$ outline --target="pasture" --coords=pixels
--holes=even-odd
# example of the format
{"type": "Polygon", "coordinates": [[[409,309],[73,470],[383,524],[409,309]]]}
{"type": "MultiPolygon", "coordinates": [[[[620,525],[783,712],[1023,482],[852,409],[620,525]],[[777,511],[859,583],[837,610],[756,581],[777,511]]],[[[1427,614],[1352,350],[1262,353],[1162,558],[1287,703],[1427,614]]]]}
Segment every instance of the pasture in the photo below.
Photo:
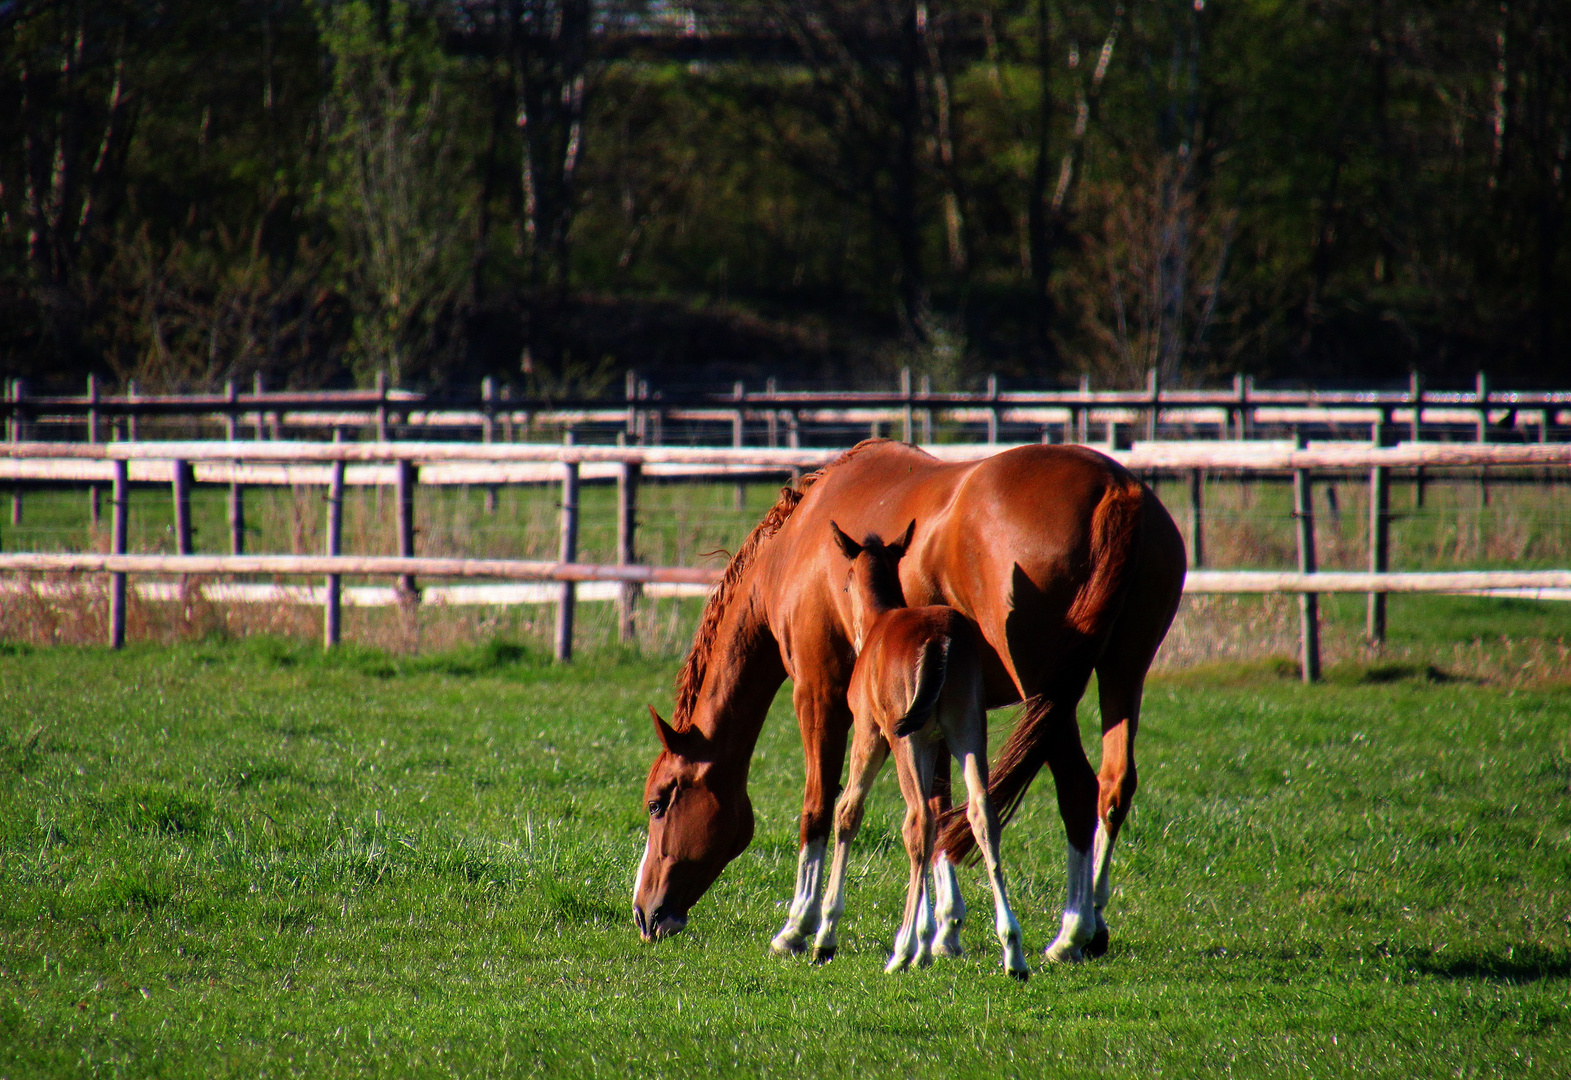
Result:
{"type": "MultiPolygon", "coordinates": [[[[1021,987],[999,971],[980,871],[962,872],[972,912],[966,958],[894,977],[882,974],[905,886],[893,774],[880,778],[856,852],[838,958],[824,969],[767,955],[794,873],[802,756],[784,692],[765,728],[751,776],[759,833],[672,941],[644,946],[631,927],[628,893],[644,837],[640,787],[655,746],[644,702],[668,709],[676,658],[595,650],[568,668],[506,643],[418,657],[256,638],[108,650],[0,646],[0,1076],[391,1075],[1024,1075],[1556,1075],[1571,1063],[1571,690],[1543,682],[1527,689],[1452,679],[1422,665],[1333,668],[1326,684],[1305,689],[1271,662],[1160,675],[1149,688],[1139,749],[1142,789],[1116,858],[1110,955],[1077,967],[1044,967],[1063,889],[1062,833],[1046,775],[1004,835],[1004,859],[1035,974],[1021,987]]],[[[1483,601],[1426,598],[1393,604],[1393,624],[1445,639],[1483,601]]],[[[1564,637],[1561,609],[1523,604],[1496,609],[1498,632],[1564,637]]]]}

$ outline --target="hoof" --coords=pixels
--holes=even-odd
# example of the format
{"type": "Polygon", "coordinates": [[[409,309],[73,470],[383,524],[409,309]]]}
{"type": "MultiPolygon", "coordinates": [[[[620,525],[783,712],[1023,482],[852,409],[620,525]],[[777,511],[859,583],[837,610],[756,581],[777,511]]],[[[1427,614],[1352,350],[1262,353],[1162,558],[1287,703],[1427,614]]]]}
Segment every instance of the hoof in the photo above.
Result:
{"type": "Polygon", "coordinates": [[[1057,963],[1080,963],[1084,958],[1083,949],[1079,946],[1055,942],[1044,950],[1044,957],[1048,962],[1057,963]]]}
{"type": "Polygon", "coordinates": [[[1107,927],[1104,925],[1099,927],[1090,942],[1085,945],[1083,950],[1086,957],[1091,958],[1099,958],[1107,953],[1109,945],[1109,932],[1107,927]]]}
{"type": "Polygon", "coordinates": [[[807,940],[797,932],[783,931],[772,940],[770,947],[773,953],[779,956],[795,956],[804,953],[807,949],[807,940]]]}
{"type": "Polygon", "coordinates": [[[932,945],[932,953],[936,956],[956,958],[964,955],[959,929],[957,926],[952,930],[939,936],[932,945]]]}
{"type": "Polygon", "coordinates": [[[833,959],[836,954],[836,947],[832,946],[814,948],[811,958],[812,963],[818,965],[822,965],[833,959]]]}
{"type": "Polygon", "coordinates": [[[1030,976],[1030,971],[1027,967],[1022,969],[1007,969],[1008,975],[1017,982],[1023,983],[1027,982],[1030,976]]]}

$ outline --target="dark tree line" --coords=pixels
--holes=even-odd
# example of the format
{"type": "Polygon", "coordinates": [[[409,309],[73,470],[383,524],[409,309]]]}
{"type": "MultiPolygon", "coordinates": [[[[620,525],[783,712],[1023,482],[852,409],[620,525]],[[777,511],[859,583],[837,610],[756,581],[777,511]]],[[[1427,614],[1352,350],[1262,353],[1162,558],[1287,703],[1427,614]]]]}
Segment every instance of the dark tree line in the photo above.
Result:
{"type": "Polygon", "coordinates": [[[1566,168],[1571,146],[1571,6],[1551,0],[1314,0],[1280,5],[1217,0],[1024,0],[1012,3],[887,0],[761,0],[685,7],[565,0],[163,0],[9,0],[0,10],[0,368],[34,382],[76,386],[89,371],[114,383],[193,389],[262,373],[273,386],[369,382],[380,369],[411,385],[469,384],[485,373],[544,391],[596,389],[630,366],[671,382],[734,377],[873,382],[906,365],[953,385],[989,370],[1040,383],[1090,373],[1098,382],[1199,381],[1243,369],[1271,379],[1457,378],[1480,367],[1517,381],[1564,384],[1571,376],[1571,267],[1566,168]]]}

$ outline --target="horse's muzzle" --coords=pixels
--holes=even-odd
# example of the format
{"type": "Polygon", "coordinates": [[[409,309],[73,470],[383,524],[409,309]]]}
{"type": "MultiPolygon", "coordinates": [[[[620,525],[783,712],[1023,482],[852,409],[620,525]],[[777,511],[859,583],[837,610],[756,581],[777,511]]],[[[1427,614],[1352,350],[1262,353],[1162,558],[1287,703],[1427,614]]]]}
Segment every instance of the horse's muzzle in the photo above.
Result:
{"type": "Polygon", "coordinates": [[[646,913],[642,906],[634,904],[634,922],[643,940],[647,942],[669,937],[682,931],[687,924],[687,916],[668,913],[661,907],[656,907],[651,913],[646,913]]]}

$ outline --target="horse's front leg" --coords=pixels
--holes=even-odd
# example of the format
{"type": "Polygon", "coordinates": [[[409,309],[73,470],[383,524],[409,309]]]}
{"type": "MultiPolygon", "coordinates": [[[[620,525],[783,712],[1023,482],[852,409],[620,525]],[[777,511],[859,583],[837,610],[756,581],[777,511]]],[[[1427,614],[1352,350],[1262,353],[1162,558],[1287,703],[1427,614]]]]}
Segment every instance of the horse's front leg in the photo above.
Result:
{"type": "Polygon", "coordinates": [[[853,738],[850,770],[846,787],[836,804],[834,852],[813,953],[814,963],[823,963],[834,957],[837,947],[837,928],[845,907],[845,883],[850,846],[861,826],[867,796],[889,752],[889,747],[881,732],[870,723],[857,726],[853,738]]]}
{"type": "Polygon", "coordinates": [[[804,673],[793,689],[793,701],[804,749],[806,780],[800,828],[800,848],[795,887],[785,924],[770,943],[776,954],[789,955],[805,952],[818,927],[826,850],[833,821],[833,808],[844,760],[851,715],[845,700],[843,685],[805,674],[830,666],[804,663],[798,669],[804,673]]]}

